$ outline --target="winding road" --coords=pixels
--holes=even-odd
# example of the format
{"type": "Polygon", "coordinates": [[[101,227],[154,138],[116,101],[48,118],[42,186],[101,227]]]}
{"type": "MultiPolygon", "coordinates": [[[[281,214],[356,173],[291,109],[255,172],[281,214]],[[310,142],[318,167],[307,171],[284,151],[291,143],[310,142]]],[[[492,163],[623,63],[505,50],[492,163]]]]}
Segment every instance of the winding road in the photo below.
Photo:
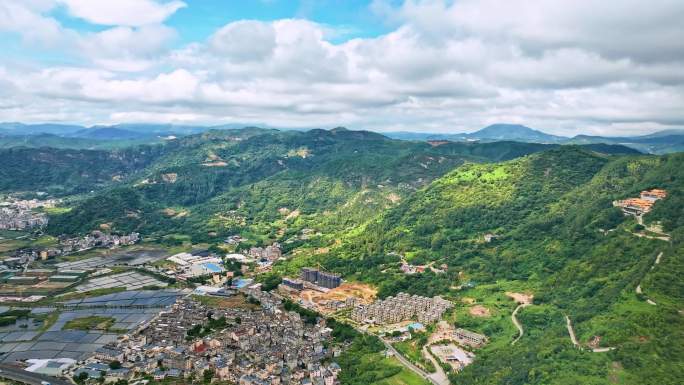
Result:
{"type": "MultiPolygon", "coordinates": [[[[662,258],[663,254],[662,250],[657,256],[654,262],[650,268],[650,270],[654,270],[654,269],[660,262],[662,258]]],[[[641,282],[640,282],[635,289],[636,294],[643,294],[643,292],[641,286],[641,282]]],[[[646,302],[651,305],[656,306],[657,304],[656,302],[644,296],[646,298],[646,302]]],[[[643,278],[642,276],[642,280],[646,275],[645,273],[643,278]]]]}
{"type": "Polygon", "coordinates": [[[513,345],[523,336],[524,332],[523,326],[522,325],[518,320],[516,317],[517,314],[520,309],[528,306],[531,304],[526,303],[525,304],[521,304],[516,307],[511,316],[511,319],[513,323],[519,331],[519,334],[517,338],[511,342],[511,345],[513,345]]]}
{"type": "MultiPolygon", "coordinates": [[[[566,324],[568,332],[570,336],[570,338],[574,346],[580,349],[584,349],[583,348],[579,343],[576,337],[570,318],[566,314],[565,319],[566,317],[566,324]]],[[[615,347],[604,347],[602,348],[594,348],[589,350],[593,352],[598,353],[607,352],[615,349],[615,347]]]]}

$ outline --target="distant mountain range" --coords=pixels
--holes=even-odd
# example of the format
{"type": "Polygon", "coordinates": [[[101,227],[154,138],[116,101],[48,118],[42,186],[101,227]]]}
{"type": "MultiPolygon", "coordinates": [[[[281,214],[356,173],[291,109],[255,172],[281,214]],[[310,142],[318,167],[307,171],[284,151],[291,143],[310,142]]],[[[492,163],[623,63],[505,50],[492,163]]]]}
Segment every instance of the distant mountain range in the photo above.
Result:
{"type": "Polygon", "coordinates": [[[140,139],[152,137],[177,136],[182,136],[200,133],[214,129],[231,129],[242,128],[248,125],[243,124],[231,124],[212,126],[161,124],[121,124],[108,126],[104,125],[99,125],[88,127],[77,125],[49,124],[0,123],[0,136],[22,136],[29,135],[50,134],[59,136],[109,140],[132,139],[140,139]]]}
{"type": "MultiPolygon", "coordinates": [[[[245,124],[231,124],[211,126],[161,124],[123,124],[108,126],[98,126],[86,127],[77,125],[45,124],[0,123],[0,147],[7,147],[16,143],[23,143],[29,147],[54,146],[60,142],[54,136],[65,139],[63,144],[57,147],[102,147],[105,142],[125,144],[130,142],[141,143],[150,143],[160,141],[168,137],[180,137],[215,130],[222,130],[242,128],[245,124]],[[73,143],[66,143],[71,139],[82,139],[73,143]]],[[[684,129],[672,129],[641,136],[613,137],[582,135],[567,137],[554,135],[522,125],[514,124],[494,124],[471,133],[456,133],[452,134],[409,132],[385,132],[381,134],[394,139],[423,141],[444,140],[459,142],[473,142],[514,141],[531,143],[554,144],[620,144],[647,153],[659,154],[684,151],[684,129]]]]}
{"type": "Polygon", "coordinates": [[[465,141],[477,141],[486,142],[503,140],[536,143],[574,144],[596,144],[600,143],[611,144],[619,144],[636,149],[642,152],[659,154],[684,151],[684,129],[674,129],[666,130],[647,135],[626,137],[611,137],[580,135],[573,137],[555,136],[523,125],[509,124],[493,124],[472,133],[442,134],[434,133],[400,132],[383,133],[388,137],[396,139],[429,141],[434,140],[465,141]]]}

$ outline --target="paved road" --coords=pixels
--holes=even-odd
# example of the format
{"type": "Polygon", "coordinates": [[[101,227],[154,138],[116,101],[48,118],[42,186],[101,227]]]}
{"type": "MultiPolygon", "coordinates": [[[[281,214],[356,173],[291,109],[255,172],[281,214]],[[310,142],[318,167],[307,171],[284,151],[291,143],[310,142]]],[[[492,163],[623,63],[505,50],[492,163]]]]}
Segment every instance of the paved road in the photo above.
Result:
{"type": "Polygon", "coordinates": [[[449,385],[448,380],[446,383],[442,383],[438,382],[434,379],[427,373],[413,364],[404,357],[388,342],[381,338],[382,341],[387,349],[394,354],[394,355],[399,361],[403,365],[417,374],[421,377],[429,381],[434,385],[449,385]]]}
{"type": "Polygon", "coordinates": [[[428,352],[428,347],[429,346],[425,345],[422,350],[423,355],[432,362],[436,370],[435,373],[428,375],[436,382],[442,384],[449,384],[448,375],[444,371],[439,362],[433,356],[429,350],[428,352]]]}
{"type": "Polygon", "coordinates": [[[51,384],[52,385],[72,385],[70,382],[52,377],[29,372],[16,367],[4,364],[0,364],[0,378],[10,379],[11,380],[20,382],[31,385],[40,385],[43,381],[51,384]]]}
{"type": "Polygon", "coordinates": [[[522,325],[517,319],[516,316],[518,312],[520,309],[530,305],[531,304],[519,304],[513,312],[511,316],[512,321],[516,327],[519,331],[519,334],[514,341],[511,342],[511,345],[513,345],[523,336],[524,332],[522,325]]]}

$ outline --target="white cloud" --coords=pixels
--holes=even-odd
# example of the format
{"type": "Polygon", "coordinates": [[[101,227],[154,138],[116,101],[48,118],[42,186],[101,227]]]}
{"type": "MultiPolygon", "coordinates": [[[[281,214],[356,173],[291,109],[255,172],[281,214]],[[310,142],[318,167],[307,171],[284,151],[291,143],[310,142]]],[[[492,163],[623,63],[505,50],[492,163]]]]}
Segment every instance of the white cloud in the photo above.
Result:
{"type": "Polygon", "coordinates": [[[134,27],[161,23],[178,10],[186,6],[185,2],[179,1],[160,2],[153,0],[116,0],[112,1],[78,0],[56,0],[61,4],[66,6],[70,14],[94,24],[117,26],[132,26],[134,27]]]}
{"type": "Polygon", "coordinates": [[[260,61],[269,58],[273,53],[276,43],[276,35],[275,30],[271,24],[258,21],[246,20],[232,23],[225,26],[217,31],[210,39],[209,43],[213,52],[220,56],[224,56],[229,60],[240,62],[260,61]]]}
{"type": "Polygon", "coordinates": [[[63,120],[76,122],[169,121],[204,123],[232,122],[261,123],[288,127],[347,126],[380,130],[468,131],[496,122],[521,123],[556,133],[628,134],[684,125],[684,38],[683,16],[684,2],[660,0],[652,2],[607,0],[599,3],[582,0],[545,2],[513,0],[408,1],[397,7],[388,2],[375,1],[373,7],[394,27],[392,32],[373,38],[360,38],[340,43],[331,43],[331,27],[302,19],[286,19],[269,22],[249,20],[227,23],[208,38],[170,51],[176,32],[162,22],[184,4],[177,2],[101,2],[62,0],[72,15],[110,27],[100,32],[85,33],[66,29],[48,15],[55,2],[35,0],[31,3],[0,0],[0,30],[21,34],[25,40],[55,46],[82,60],[79,65],[18,65],[0,57],[0,83],[13,102],[0,105],[0,120],[63,120]],[[31,23],[44,26],[44,30],[30,31],[31,23]]]}
{"type": "Polygon", "coordinates": [[[136,28],[121,26],[114,27],[103,31],[82,36],[76,40],[79,53],[88,58],[98,65],[104,68],[117,71],[134,72],[145,70],[155,64],[155,60],[165,53],[169,44],[176,36],[175,30],[163,25],[149,25],[136,28]]]}

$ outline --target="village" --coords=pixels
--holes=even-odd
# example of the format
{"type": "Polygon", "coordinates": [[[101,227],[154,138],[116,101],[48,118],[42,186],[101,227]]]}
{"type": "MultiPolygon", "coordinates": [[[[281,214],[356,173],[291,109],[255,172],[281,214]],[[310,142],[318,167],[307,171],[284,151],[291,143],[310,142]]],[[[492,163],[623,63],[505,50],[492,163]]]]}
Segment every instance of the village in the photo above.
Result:
{"type": "Polygon", "coordinates": [[[219,380],[244,385],[279,384],[311,384],[334,385],[340,369],[334,362],[323,363],[340,351],[330,347],[331,331],[321,318],[315,325],[304,322],[298,313],[284,311],[280,305],[280,298],[258,290],[258,286],[245,289],[233,297],[232,307],[214,307],[203,304],[201,299],[189,296],[180,299],[168,309],[163,311],[134,334],[124,336],[114,343],[99,348],[92,357],[70,369],[70,374],[75,378],[96,378],[105,377],[108,381],[141,377],[149,372],[156,381],[167,378],[184,379],[211,376],[219,380]]]}
{"type": "Polygon", "coordinates": [[[48,216],[42,212],[35,211],[35,209],[44,208],[50,208],[55,206],[59,201],[52,199],[42,201],[36,199],[24,200],[13,198],[8,198],[0,203],[0,230],[28,230],[45,227],[48,222],[48,216]]]}

